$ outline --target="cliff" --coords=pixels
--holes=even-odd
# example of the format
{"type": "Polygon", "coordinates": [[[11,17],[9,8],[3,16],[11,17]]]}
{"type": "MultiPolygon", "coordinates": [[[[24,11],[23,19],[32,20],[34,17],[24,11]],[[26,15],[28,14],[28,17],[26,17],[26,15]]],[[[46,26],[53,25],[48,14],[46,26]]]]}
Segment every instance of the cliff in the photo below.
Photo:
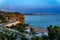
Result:
{"type": "MultiPolygon", "coordinates": [[[[0,11],[0,15],[4,16],[2,17],[6,19],[4,20],[19,20],[20,23],[24,23],[24,15],[20,13],[16,12],[6,12],[0,11]]],[[[1,17],[1,19],[2,19],[2,18],[1,17]]]]}

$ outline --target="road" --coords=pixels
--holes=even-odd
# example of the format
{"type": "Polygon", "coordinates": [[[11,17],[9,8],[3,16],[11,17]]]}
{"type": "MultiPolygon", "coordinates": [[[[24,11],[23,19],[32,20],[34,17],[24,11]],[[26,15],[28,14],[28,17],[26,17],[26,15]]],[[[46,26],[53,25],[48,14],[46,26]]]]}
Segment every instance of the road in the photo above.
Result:
{"type": "Polygon", "coordinates": [[[3,25],[8,24],[9,23],[3,23],[1,24],[0,25],[0,32],[2,32],[9,35],[13,34],[11,33],[17,34],[17,38],[20,39],[21,35],[27,36],[25,37],[30,39],[32,36],[31,36],[28,34],[19,32],[19,31],[8,28],[5,27],[5,30],[3,25]],[[6,33],[7,29],[9,31],[6,33]]]}

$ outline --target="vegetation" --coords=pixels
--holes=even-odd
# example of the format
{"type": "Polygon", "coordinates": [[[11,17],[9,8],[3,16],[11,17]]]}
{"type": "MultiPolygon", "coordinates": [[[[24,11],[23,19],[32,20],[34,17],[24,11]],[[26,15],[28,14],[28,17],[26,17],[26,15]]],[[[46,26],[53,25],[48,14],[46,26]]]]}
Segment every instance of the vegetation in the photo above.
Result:
{"type": "Polygon", "coordinates": [[[8,40],[16,40],[17,35],[14,35],[13,33],[10,35],[5,35],[7,39],[8,40]]]}
{"type": "Polygon", "coordinates": [[[35,31],[34,32],[34,28],[30,28],[30,33],[34,35],[35,31]]]}
{"type": "Polygon", "coordinates": [[[5,21],[6,19],[1,15],[0,14],[0,18],[1,22],[0,23],[6,22],[5,21]]]}
{"type": "Polygon", "coordinates": [[[28,38],[27,39],[24,35],[23,37],[22,35],[21,40],[27,40],[28,38]]]}
{"type": "Polygon", "coordinates": [[[17,24],[16,27],[17,30],[21,32],[24,32],[26,28],[28,25],[29,24],[17,24]]]}
{"type": "Polygon", "coordinates": [[[30,39],[34,40],[42,40],[42,38],[38,36],[35,36],[30,39]]]}
{"type": "Polygon", "coordinates": [[[42,36],[42,40],[48,40],[48,36],[47,36],[43,34],[42,36]]]}
{"type": "MultiPolygon", "coordinates": [[[[14,40],[17,39],[15,38],[18,35],[23,37],[21,37],[21,40],[25,39],[24,40],[27,40],[27,38],[25,38],[25,36],[23,34],[21,34],[14,32],[12,30],[8,30],[8,28],[7,27],[3,27],[4,30],[5,30],[5,33],[9,33],[10,35],[4,34],[4,35],[8,40],[14,40]],[[17,34],[14,36],[14,34],[17,34]],[[12,32],[12,34],[10,34],[12,32]]],[[[23,28],[21,28],[21,26],[24,27],[24,30],[26,26],[29,26],[27,24],[19,24],[17,25],[17,29],[19,27],[19,30],[18,31],[20,31],[20,28],[21,28],[21,30],[23,29],[23,28]]],[[[22,32],[22,31],[21,31],[22,32]]]]}
{"type": "MultiPolygon", "coordinates": [[[[47,27],[48,32],[48,36],[44,35],[42,37],[38,36],[32,36],[32,38],[30,39],[35,40],[60,40],[60,27],[59,26],[55,26],[49,25],[51,26],[47,27]]],[[[17,39],[17,35],[20,35],[19,33],[16,33],[8,30],[4,27],[3,27],[6,33],[1,32],[0,33],[0,40],[7,40],[5,39],[10,40],[16,40],[17,39]],[[11,33],[9,32],[13,32],[9,35],[7,33],[11,33]],[[15,35],[14,36],[14,34],[15,34],[15,35]]],[[[25,30],[27,26],[30,26],[27,24],[17,24],[16,26],[16,30],[18,30],[20,32],[24,33],[24,29],[25,30]]],[[[21,38],[19,39],[23,40],[27,40],[29,39],[25,37],[27,36],[22,35],[21,34],[21,38]]],[[[34,32],[34,29],[32,28],[30,28],[31,34],[35,33],[34,32]]]]}
{"type": "Polygon", "coordinates": [[[3,40],[16,40],[17,34],[16,36],[16,32],[14,36],[14,32],[10,33],[10,31],[5,27],[1,27],[5,30],[1,31],[0,32],[0,39],[3,40]]]}
{"type": "Polygon", "coordinates": [[[0,19],[6,20],[5,19],[2,15],[1,16],[0,14],[0,19]]]}
{"type": "Polygon", "coordinates": [[[48,32],[48,36],[44,35],[40,38],[41,37],[36,36],[32,37],[32,40],[60,40],[60,27],[59,26],[55,26],[49,25],[51,26],[47,27],[48,32]]]}
{"type": "Polygon", "coordinates": [[[47,29],[48,29],[48,36],[49,40],[60,40],[60,27],[58,26],[54,26],[50,25],[47,29]]]}
{"type": "Polygon", "coordinates": [[[0,23],[2,23],[6,22],[10,20],[19,20],[19,22],[23,24],[24,22],[24,15],[20,13],[16,12],[10,12],[0,11],[0,23]]]}
{"type": "Polygon", "coordinates": [[[0,40],[4,40],[6,38],[4,33],[2,32],[0,32],[0,40]]]}

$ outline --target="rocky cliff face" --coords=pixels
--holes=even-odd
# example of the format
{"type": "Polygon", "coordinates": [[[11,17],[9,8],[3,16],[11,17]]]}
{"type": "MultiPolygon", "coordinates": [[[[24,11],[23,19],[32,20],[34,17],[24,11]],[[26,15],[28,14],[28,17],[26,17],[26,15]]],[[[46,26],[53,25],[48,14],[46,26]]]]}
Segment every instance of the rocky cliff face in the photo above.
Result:
{"type": "Polygon", "coordinates": [[[13,12],[13,14],[12,12],[9,20],[19,20],[20,23],[24,23],[24,15],[19,13],[13,12]]]}
{"type": "Polygon", "coordinates": [[[20,23],[24,23],[24,15],[20,13],[14,12],[1,12],[0,15],[1,15],[7,20],[19,20],[20,23]]]}

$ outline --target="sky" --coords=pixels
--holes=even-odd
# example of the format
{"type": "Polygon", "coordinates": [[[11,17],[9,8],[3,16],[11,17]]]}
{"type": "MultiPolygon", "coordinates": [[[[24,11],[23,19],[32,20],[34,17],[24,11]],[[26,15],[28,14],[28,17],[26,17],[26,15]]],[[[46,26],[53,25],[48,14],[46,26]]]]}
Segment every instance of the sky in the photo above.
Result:
{"type": "Polygon", "coordinates": [[[56,12],[60,13],[59,9],[60,11],[60,0],[0,0],[0,10],[12,11],[24,13],[35,13],[39,12],[37,13],[42,12],[53,12],[58,13],[56,12]]]}

